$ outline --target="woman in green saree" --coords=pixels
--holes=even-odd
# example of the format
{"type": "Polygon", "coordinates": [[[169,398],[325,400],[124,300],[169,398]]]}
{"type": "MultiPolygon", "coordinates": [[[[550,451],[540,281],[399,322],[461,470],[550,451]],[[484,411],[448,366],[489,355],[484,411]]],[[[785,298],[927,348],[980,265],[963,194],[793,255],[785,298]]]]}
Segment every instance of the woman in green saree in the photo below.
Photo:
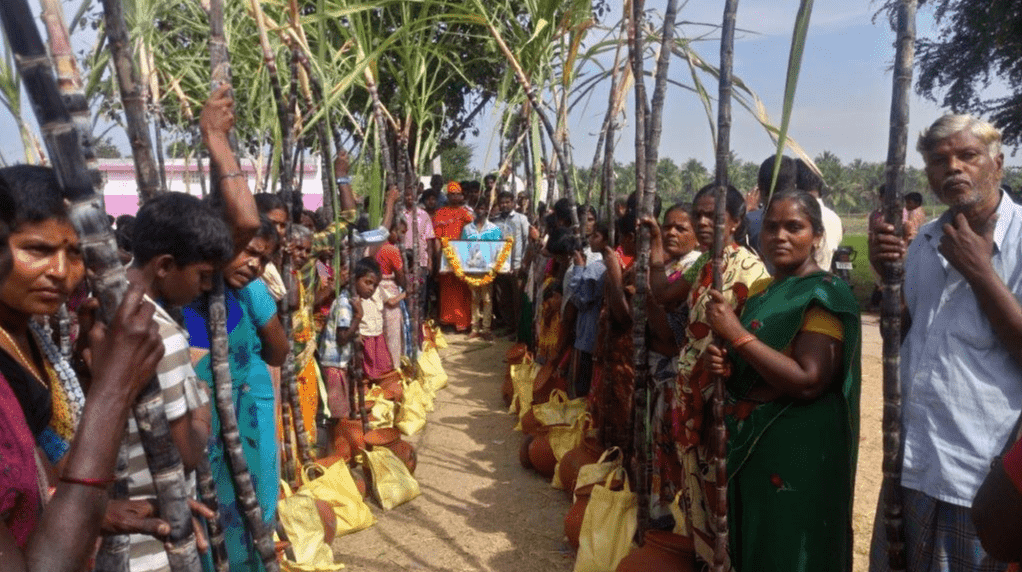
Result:
{"type": "Polygon", "coordinates": [[[732,568],[741,571],[851,571],[851,515],[858,440],[860,376],[860,321],[857,303],[846,283],[817,267],[812,254],[820,242],[823,230],[819,205],[811,195],[798,191],[775,195],[764,218],[761,239],[765,256],[777,268],[773,280],[762,293],[749,298],[739,319],[720,294],[714,291],[706,312],[709,325],[728,343],[726,349],[711,345],[706,352],[709,371],[729,376],[726,421],[729,431],[728,454],[730,550],[732,568]]]}

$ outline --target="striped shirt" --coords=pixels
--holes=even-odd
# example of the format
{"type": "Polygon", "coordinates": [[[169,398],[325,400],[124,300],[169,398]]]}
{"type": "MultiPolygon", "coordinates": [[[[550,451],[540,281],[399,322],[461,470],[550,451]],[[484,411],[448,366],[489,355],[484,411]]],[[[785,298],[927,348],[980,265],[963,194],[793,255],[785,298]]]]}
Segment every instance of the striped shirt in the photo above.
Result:
{"type": "MultiPolygon", "coordinates": [[[[209,402],[203,383],[197,377],[191,364],[187,332],[157,303],[146,297],[156,308],[154,319],[158,325],[165,352],[157,367],[157,377],[163,391],[164,407],[168,421],[172,423],[191,411],[206,406],[209,402]]],[[[130,416],[127,437],[129,460],[128,474],[130,499],[139,499],[157,496],[146,460],[139,433],[134,418],[130,416]]],[[[162,542],[146,535],[132,534],[130,572],[169,571],[169,565],[162,542]]],[[[186,490],[194,497],[194,475],[190,472],[186,477],[186,490]]]]}

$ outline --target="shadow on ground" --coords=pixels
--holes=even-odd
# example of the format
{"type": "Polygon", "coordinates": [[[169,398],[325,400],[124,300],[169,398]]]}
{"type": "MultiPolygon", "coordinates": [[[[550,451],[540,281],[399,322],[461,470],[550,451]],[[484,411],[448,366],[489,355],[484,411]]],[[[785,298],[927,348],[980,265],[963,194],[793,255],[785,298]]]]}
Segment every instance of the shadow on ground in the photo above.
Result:
{"type": "Polygon", "coordinates": [[[562,538],[562,519],[570,505],[566,493],[551,488],[548,481],[518,465],[520,433],[513,431],[514,418],[505,411],[501,398],[504,369],[503,356],[510,343],[502,340],[492,344],[467,340],[464,336],[448,335],[449,347],[441,352],[445,368],[450,377],[449,386],[437,394],[436,407],[423,431],[408,439],[417,447],[418,461],[416,476],[423,494],[419,498],[387,512],[370,503],[379,522],[371,529],[336,539],[333,546],[337,560],[344,563],[349,570],[382,572],[410,570],[519,572],[523,570],[559,572],[573,569],[574,556],[562,538]]]}

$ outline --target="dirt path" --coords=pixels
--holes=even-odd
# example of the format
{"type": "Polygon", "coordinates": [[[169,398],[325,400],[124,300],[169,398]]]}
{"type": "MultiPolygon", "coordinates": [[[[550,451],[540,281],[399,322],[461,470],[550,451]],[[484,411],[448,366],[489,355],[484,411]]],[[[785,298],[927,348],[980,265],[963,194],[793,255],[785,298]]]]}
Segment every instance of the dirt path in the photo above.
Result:
{"type": "MultiPolygon", "coordinates": [[[[410,439],[419,454],[416,474],[423,496],[386,513],[370,502],[379,523],[365,531],[336,539],[333,545],[337,559],[350,570],[380,572],[415,570],[437,571],[566,572],[572,570],[574,558],[562,537],[562,522],[569,505],[565,493],[552,489],[547,481],[518,465],[519,433],[512,431],[513,423],[502,404],[500,390],[503,379],[503,356],[510,343],[469,342],[463,336],[449,335],[450,346],[441,352],[451,384],[437,395],[436,407],[423,431],[410,439]]],[[[876,317],[863,315],[863,380],[861,436],[854,519],[856,572],[868,570],[868,548],[881,477],[882,443],[880,425],[882,409],[880,341],[876,317]]]]}

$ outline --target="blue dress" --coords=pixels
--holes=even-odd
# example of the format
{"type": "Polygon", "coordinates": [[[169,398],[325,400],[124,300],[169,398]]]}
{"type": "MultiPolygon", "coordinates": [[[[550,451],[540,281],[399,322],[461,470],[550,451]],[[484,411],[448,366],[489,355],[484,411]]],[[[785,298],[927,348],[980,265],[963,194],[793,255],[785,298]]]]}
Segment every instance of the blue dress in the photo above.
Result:
{"type": "MultiPolygon", "coordinates": [[[[225,288],[230,369],[232,378],[234,403],[242,445],[264,521],[272,529],[274,525],[279,486],[280,464],[274,409],[274,395],[272,382],[267,365],[261,356],[261,341],[257,332],[277,313],[276,303],[261,280],[256,280],[240,290],[225,288]]],[[[261,571],[263,567],[240,513],[231,475],[220,434],[219,416],[215,410],[216,400],[212,399],[214,410],[209,451],[210,464],[217,489],[220,522],[223,529],[232,572],[261,571]]],[[[190,346],[209,350],[208,313],[206,303],[203,299],[183,309],[184,322],[190,337],[190,346]]],[[[196,374],[208,383],[212,392],[211,356],[207,354],[195,366],[196,374]]],[[[211,560],[204,558],[204,568],[211,571],[211,560]]]]}

